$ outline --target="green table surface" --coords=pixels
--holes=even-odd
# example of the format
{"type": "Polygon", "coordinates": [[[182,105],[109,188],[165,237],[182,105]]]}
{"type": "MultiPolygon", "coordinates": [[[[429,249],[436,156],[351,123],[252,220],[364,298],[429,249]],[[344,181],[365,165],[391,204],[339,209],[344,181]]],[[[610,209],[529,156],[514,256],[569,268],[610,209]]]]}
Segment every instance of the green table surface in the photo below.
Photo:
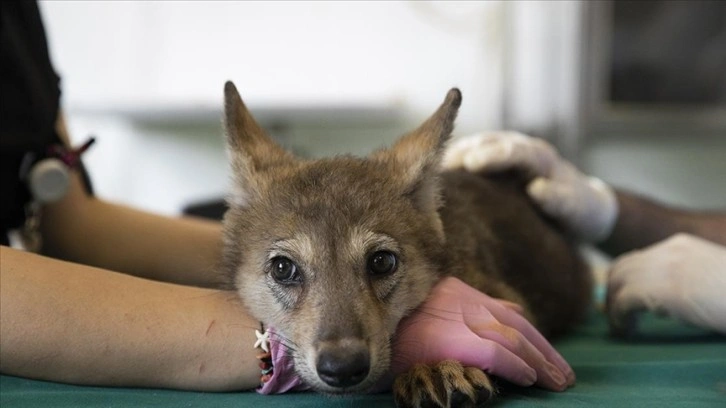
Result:
{"type": "MultiPolygon", "coordinates": [[[[640,335],[628,341],[620,341],[609,338],[605,319],[594,312],[590,319],[573,333],[557,341],[555,345],[573,367],[578,377],[576,386],[563,393],[548,392],[537,388],[501,387],[499,396],[489,406],[496,407],[579,407],[587,406],[610,407],[726,407],[726,337],[684,326],[674,321],[648,316],[642,322],[640,335]]],[[[331,397],[310,393],[294,393],[272,396],[263,396],[250,392],[228,393],[208,393],[147,389],[76,386],[30,380],[9,376],[0,376],[0,407],[208,407],[394,407],[391,394],[331,397]]]]}

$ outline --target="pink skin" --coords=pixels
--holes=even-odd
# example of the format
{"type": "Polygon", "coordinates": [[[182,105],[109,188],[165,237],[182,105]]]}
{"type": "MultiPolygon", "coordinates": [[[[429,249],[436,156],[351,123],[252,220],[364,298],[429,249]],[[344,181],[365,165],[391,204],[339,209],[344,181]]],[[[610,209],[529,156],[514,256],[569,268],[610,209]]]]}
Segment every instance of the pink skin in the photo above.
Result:
{"type": "Polygon", "coordinates": [[[464,366],[478,367],[488,373],[521,386],[537,385],[543,388],[555,391],[563,391],[575,383],[575,374],[565,360],[533,326],[521,314],[522,308],[514,303],[490,297],[472,288],[458,279],[449,277],[442,280],[434,287],[427,301],[412,314],[400,323],[393,347],[392,375],[407,371],[416,363],[435,363],[448,359],[460,361],[464,366]]]}
{"type": "MultiPolygon", "coordinates": [[[[565,360],[533,326],[521,314],[522,308],[517,304],[485,295],[456,278],[447,277],[441,280],[432,290],[427,300],[409,316],[400,322],[394,343],[391,370],[373,389],[373,393],[389,389],[395,376],[407,371],[414,365],[420,363],[432,364],[449,359],[460,361],[463,365],[477,367],[492,375],[502,378],[520,386],[536,386],[555,391],[563,391],[575,383],[575,374],[565,360]]],[[[271,346],[275,375],[257,391],[266,394],[309,389],[294,372],[291,360],[283,351],[273,332],[271,346]]]]}

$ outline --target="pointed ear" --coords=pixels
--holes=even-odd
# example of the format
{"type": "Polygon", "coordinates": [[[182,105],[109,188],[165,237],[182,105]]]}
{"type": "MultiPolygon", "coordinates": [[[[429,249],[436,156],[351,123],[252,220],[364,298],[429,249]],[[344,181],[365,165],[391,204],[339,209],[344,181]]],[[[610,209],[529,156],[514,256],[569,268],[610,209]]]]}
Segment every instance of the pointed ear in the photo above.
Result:
{"type": "Polygon", "coordinates": [[[372,159],[383,161],[392,167],[394,176],[404,185],[406,193],[412,196],[417,204],[424,210],[436,210],[439,206],[438,170],[445,144],[449,140],[462,98],[459,89],[453,88],[448,92],[444,101],[434,114],[415,130],[398,140],[391,148],[379,151],[372,155],[372,159]]]}
{"type": "Polygon", "coordinates": [[[235,183],[233,190],[232,203],[243,206],[255,195],[259,195],[261,186],[258,175],[263,171],[274,166],[295,161],[294,156],[285,150],[271,139],[253,117],[244,104],[235,86],[231,81],[227,81],[224,88],[225,100],[225,109],[224,124],[226,136],[228,153],[235,183]]]}

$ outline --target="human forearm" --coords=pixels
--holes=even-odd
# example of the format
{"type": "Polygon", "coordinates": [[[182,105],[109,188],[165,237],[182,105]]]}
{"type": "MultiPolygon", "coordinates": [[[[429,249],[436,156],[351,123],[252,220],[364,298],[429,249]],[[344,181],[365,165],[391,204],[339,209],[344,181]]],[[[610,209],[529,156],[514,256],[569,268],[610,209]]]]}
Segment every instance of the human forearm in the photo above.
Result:
{"type": "Polygon", "coordinates": [[[227,278],[220,273],[217,267],[218,262],[221,258],[221,223],[191,218],[174,218],[144,212],[106,202],[100,202],[97,217],[88,231],[94,232],[105,240],[102,245],[95,246],[96,251],[89,251],[89,254],[104,258],[97,260],[116,269],[140,276],[171,282],[206,287],[216,287],[225,286],[228,282],[227,278]],[[124,250],[118,251],[121,246],[124,250]]]}
{"type": "MultiPolygon", "coordinates": [[[[73,170],[69,191],[63,199],[44,207],[41,230],[44,240],[43,253],[54,257],[157,280],[208,287],[218,286],[226,280],[216,272],[216,265],[221,253],[221,223],[195,219],[171,218],[149,213],[110,203],[88,195],[83,187],[80,174],[73,170]]],[[[66,147],[70,147],[70,138],[62,113],[57,118],[56,130],[66,147]]]]}
{"type": "Polygon", "coordinates": [[[216,263],[221,255],[221,223],[203,220],[165,217],[114,204],[86,195],[81,186],[79,177],[74,173],[69,193],[60,201],[45,207],[41,229],[44,239],[44,253],[54,257],[157,280],[201,286],[219,286],[225,278],[216,272],[216,263]]]}
{"type": "Polygon", "coordinates": [[[619,208],[618,218],[611,234],[605,241],[601,243],[601,248],[612,255],[618,255],[631,250],[640,249],[666,239],[680,232],[689,233],[722,245],[726,245],[726,213],[682,210],[669,207],[628,192],[616,191],[619,208]]]}
{"type": "Polygon", "coordinates": [[[247,389],[258,386],[259,374],[252,346],[257,323],[248,316],[233,293],[155,282],[94,268],[59,261],[2,247],[0,297],[0,369],[3,373],[48,380],[92,385],[157,387],[217,391],[247,389]]]}
{"type": "Polygon", "coordinates": [[[614,256],[627,251],[642,248],[681,232],[689,233],[726,246],[726,212],[701,212],[675,209],[623,191],[616,191],[606,183],[582,173],[559,155],[555,148],[543,140],[512,132],[481,133],[455,142],[448,149],[443,165],[449,168],[465,168],[472,172],[493,173],[514,169],[534,178],[527,186],[527,194],[544,212],[562,225],[565,229],[583,242],[597,243],[607,252],[614,256]]]}

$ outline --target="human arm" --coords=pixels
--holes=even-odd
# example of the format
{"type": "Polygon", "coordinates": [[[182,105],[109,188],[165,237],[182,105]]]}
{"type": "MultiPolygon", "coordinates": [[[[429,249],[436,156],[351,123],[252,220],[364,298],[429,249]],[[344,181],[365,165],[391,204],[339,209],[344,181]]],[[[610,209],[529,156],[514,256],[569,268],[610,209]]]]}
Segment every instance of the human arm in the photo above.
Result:
{"type": "Polygon", "coordinates": [[[699,211],[673,208],[635,194],[623,191],[616,191],[618,205],[620,209],[618,218],[609,237],[600,243],[599,247],[612,255],[620,255],[630,250],[647,247],[679,233],[686,233],[703,238],[726,247],[726,212],[708,211],[699,211]]]}
{"type": "Polygon", "coordinates": [[[396,375],[406,371],[415,363],[433,363],[452,358],[467,366],[473,366],[521,386],[537,385],[552,390],[561,391],[574,384],[575,374],[565,360],[521,314],[519,305],[489,297],[455,278],[449,277],[441,280],[432,290],[426,302],[399,324],[393,346],[392,374],[396,375]]]}
{"type": "MultiPolygon", "coordinates": [[[[216,263],[221,255],[221,223],[198,219],[162,216],[111,203],[87,194],[77,170],[72,170],[69,191],[60,201],[44,206],[40,232],[44,240],[43,253],[53,257],[157,280],[200,286],[218,286],[224,278],[216,272],[216,263]]],[[[68,145],[68,133],[61,113],[55,128],[63,141],[68,145]]]]}
{"type": "Polygon", "coordinates": [[[630,193],[617,191],[581,173],[559,156],[552,146],[541,140],[518,134],[504,132],[479,135],[459,141],[450,148],[446,164],[450,167],[463,167],[472,171],[490,172],[514,168],[520,169],[535,178],[528,186],[529,196],[548,214],[586,242],[598,241],[601,248],[612,255],[623,255],[613,263],[609,273],[607,309],[613,333],[617,335],[630,334],[637,326],[637,313],[644,310],[660,312],[700,326],[723,332],[725,322],[717,317],[726,315],[724,302],[720,294],[726,287],[724,254],[726,246],[726,213],[697,211],[672,208],[630,193]],[[610,213],[613,201],[617,208],[617,218],[599,217],[602,212],[610,213]],[[608,234],[591,234],[592,231],[608,231],[608,234]]]}
{"type": "Polygon", "coordinates": [[[95,268],[48,258],[2,246],[0,253],[0,372],[6,374],[38,379],[88,385],[155,387],[211,391],[221,391],[250,389],[259,385],[259,371],[253,345],[258,323],[248,316],[234,293],[153,281],[95,268]]]}
{"type": "Polygon", "coordinates": [[[615,190],[601,181],[582,173],[559,155],[556,149],[543,140],[512,132],[496,132],[479,134],[458,140],[451,145],[445,158],[445,166],[449,168],[464,168],[470,171],[483,173],[517,169],[533,178],[526,189],[530,196],[544,212],[559,222],[568,230],[583,241],[595,243],[611,255],[618,255],[626,251],[645,247],[680,232],[687,232],[726,246],[726,213],[698,211],[672,208],[629,192],[615,190]]]}

